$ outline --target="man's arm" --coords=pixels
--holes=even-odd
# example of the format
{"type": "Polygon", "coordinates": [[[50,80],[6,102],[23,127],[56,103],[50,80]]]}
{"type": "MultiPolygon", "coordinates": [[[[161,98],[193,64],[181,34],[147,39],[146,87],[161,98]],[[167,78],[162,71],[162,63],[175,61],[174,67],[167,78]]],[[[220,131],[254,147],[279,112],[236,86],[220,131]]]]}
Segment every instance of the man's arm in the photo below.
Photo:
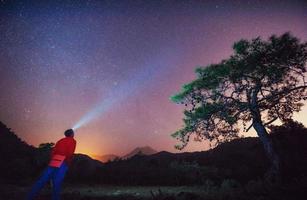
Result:
{"type": "Polygon", "coordinates": [[[55,145],[51,150],[51,155],[50,153],[52,159],[53,155],[54,156],[58,143],[57,141],[55,145]]]}
{"type": "Polygon", "coordinates": [[[74,140],[73,144],[70,146],[69,153],[71,156],[74,154],[76,146],[76,141],[74,140]]]}
{"type": "Polygon", "coordinates": [[[73,155],[75,151],[76,145],[76,141],[74,140],[68,147],[67,152],[67,156],[66,161],[68,165],[70,165],[72,160],[73,155]]]}

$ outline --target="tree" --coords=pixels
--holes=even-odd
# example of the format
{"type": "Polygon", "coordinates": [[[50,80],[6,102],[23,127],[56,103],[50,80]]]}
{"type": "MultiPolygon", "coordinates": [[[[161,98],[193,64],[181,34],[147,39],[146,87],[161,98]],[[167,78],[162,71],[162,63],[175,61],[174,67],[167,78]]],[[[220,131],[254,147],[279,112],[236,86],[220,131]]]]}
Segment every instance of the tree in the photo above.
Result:
{"type": "Polygon", "coordinates": [[[35,158],[35,161],[37,165],[41,167],[45,167],[48,162],[49,162],[51,154],[52,148],[53,148],[55,144],[52,142],[46,142],[48,143],[43,143],[39,144],[38,148],[37,155],[35,158]]]}
{"type": "Polygon", "coordinates": [[[273,139],[273,143],[275,148],[280,156],[281,164],[282,168],[281,169],[281,173],[284,180],[288,181],[301,178],[305,174],[307,173],[307,158],[306,160],[307,150],[306,148],[307,144],[307,128],[303,124],[296,121],[290,119],[281,125],[277,126],[273,125],[269,127],[270,131],[270,135],[273,139]]]}
{"type": "Polygon", "coordinates": [[[234,54],[219,63],[196,69],[197,79],[184,85],[181,92],[171,97],[171,100],[177,103],[185,104],[186,108],[184,112],[184,127],[171,135],[178,139],[181,143],[175,147],[181,150],[187,145],[192,134],[196,135],[195,139],[199,140],[206,139],[216,144],[236,138],[240,129],[240,123],[246,132],[252,127],[255,129],[264,147],[266,153],[272,164],[269,175],[278,175],[280,168],[280,162],[279,157],[274,148],[267,127],[278,119],[284,122],[292,117],[293,112],[298,112],[303,105],[303,101],[307,99],[307,83],[305,79],[306,73],[307,49],[307,43],[302,43],[288,32],[280,36],[272,35],[267,42],[259,37],[251,40],[241,40],[233,44],[234,54]]]}
{"type": "Polygon", "coordinates": [[[52,151],[51,150],[54,146],[55,145],[52,141],[51,143],[43,143],[39,144],[39,147],[38,148],[42,150],[48,151],[52,151]]]}

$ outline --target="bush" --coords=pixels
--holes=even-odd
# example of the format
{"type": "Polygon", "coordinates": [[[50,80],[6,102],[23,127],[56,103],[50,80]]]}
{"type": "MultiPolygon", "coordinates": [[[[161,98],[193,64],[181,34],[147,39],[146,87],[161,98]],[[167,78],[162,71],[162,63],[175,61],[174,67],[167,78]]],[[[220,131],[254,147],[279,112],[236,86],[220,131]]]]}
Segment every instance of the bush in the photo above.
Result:
{"type": "Polygon", "coordinates": [[[238,195],[240,194],[244,191],[243,190],[240,183],[238,181],[231,179],[225,179],[221,184],[219,191],[219,195],[222,199],[227,198],[234,198],[243,195],[238,195]]]}

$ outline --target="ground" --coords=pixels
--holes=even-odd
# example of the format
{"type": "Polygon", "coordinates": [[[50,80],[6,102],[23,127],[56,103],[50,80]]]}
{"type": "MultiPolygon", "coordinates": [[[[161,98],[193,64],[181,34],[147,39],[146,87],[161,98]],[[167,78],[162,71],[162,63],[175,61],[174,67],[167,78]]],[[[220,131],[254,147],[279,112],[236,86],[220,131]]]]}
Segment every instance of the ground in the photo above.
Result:
{"type": "MultiPolygon", "coordinates": [[[[115,200],[124,199],[128,200],[131,199],[164,199],[168,197],[185,196],[189,194],[193,196],[202,196],[202,191],[200,187],[188,186],[176,186],[178,187],[164,186],[160,187],[156,186],[85,186],[79,185],[81,186],[67,186],[63,187],[62,195],[62,199],[84,200],[88,199],[92,200],[109,199],[115,200]]],[[[8,199],[12,200],[23,199],[30,188],[25,186],[3,185],[2,184],[0,192],[0,199],[8,199]]],[[[51,186],[46,186],[42,191],[37,200],[44,200],[51,199],[51,186]]]]}
{"type": "MultiPolygon", "coordinates": [[[[233,180],[225,180],[219,185],[209,181],[203,185],[193,186],[122,186],[100,185],[93,185],[89,184],[85,185],[70,185],[65,182],[61,195],[61,200],[294,200],[306,200],[307,190],[306,179],[297,180],[277,185],[270,184],[259,179],[251,181],[244,185],[242,185],[233,180]]],[[[26,194],[30,191],[31,184],[18,185],[6,184],[0,184],[0,200],[20,200],[25,199],[26,194]]],[[[48,184],[41,192],[39,196],[36,200],[51,200],[51,195],[52,187],[48,184]]]]}

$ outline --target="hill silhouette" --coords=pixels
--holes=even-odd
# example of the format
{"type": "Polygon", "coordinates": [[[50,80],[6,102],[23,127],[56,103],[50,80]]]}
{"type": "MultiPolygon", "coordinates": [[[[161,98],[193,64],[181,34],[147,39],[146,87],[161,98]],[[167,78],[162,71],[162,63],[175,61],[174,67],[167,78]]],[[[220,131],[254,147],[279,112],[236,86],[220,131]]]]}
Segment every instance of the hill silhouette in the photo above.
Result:
{"type": "Polygon", "coordinates": [[[0,172],[0,178],[1,176],[0,182],[6,182],[13,183],[17,180],[24,180],[35,173],[35,170],[31,166],[37,165],[39,161],[35,158],[37,157],[37,153],[36,149],[20,139],[15,133],[4,124],[0,120],[0,153],[1,157],[0,172]]]}
{"type": "MultiPolygon", "coordinates": [[[[93,183],[106,184],[129,185],[185,185],[206,184],[209,180],[215,183],[221,183],[225,180],[235,180],[240,183],[245,183],[262,178],[269,166],[269,162],[266,157],[261,143],[258,138],[241,138],[225,143],[221,144],[215,148],[208,151],[197,152],[172,153],[164,151],[150,155],[136,154],[127,159],[118,159],[104,164],[86,155],[78,154],[74,156],[72,165],[68,173],[66,180],[72,183],[93,183]]],[[[35,178],[47,164],[50,152],[29,145],[23,141],[13,132],[2,123],[0,123],[0,153],[5,161],[1,165],[1,182],[9,182],[22,184],[35,178]]],[[[286,126],[274,127],[273,126],[271,136],[283,160],[283,170],[284,176],[288,179],[303,178],[307,176],[307,129],[297,123],[292,122],[286,126]]]]}
{"type": "Polygon", "coordinates": [[[72,164],[67,174],[67,179],[72,182],[76,181],[89,182],[93,182],[97,181],[96,176],[98,172],[98,170],[102,168],[104,166],[103,165],[100,161],[92,159],[90,156],[82,154],[75,154],[72,161],[72,164]]]}
{"type": "Polygon", "coordinates": [[[120,160],[111,162],[104,165],[103,169],[100,173],[104,183],[119,184],[154,185],[157,184],[170,185],[193,184],[202,184],[208,179],[219,181],[232,178],[244,182],[253,179],[262,177],[270,164],[266,157],[260,142],[257,138],[242,138],[221,145],[209,151],[197,152],[172,153],[164,151],[151,155],[142,155],[138,154],[126,160],[120,160]],[[254,162],[256,160],[261,162],[254,162]]]}

